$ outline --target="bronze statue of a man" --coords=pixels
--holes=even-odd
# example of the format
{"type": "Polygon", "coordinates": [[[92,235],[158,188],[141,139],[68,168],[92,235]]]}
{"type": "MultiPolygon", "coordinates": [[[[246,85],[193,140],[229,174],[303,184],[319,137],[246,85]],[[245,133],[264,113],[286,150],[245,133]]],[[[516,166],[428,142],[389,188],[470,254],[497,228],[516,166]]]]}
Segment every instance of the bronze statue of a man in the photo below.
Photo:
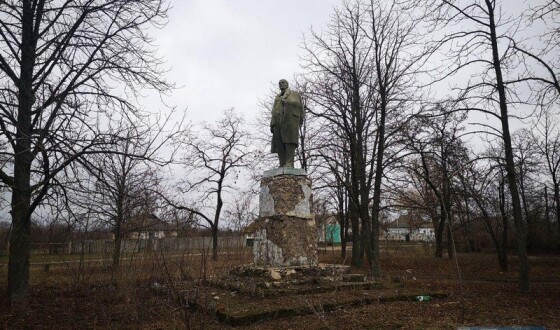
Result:
{"type": "Polygon", "coordinates": [[[272,144],[271,153],[278,153],[280,167],[287,167],[294,168],[294,163],[295,151],[298,145],[299,135],[299,129],[303,122],[304,116],[304,109],[301,97],[298,92],[288,89],[288,83],[285,79],[279,80],[279,87],[281,91],[276,97],[272,109],[272,116],[270,125],[270,129],[272,134],[272,144]]]}

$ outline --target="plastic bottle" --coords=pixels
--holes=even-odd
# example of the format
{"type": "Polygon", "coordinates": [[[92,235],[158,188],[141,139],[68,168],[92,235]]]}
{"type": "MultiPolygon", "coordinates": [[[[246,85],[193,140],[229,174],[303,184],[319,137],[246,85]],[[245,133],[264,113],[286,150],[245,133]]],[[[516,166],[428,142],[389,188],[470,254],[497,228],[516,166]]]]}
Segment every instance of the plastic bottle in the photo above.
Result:
{"type": "Polygon", "coordinates": [[[422,302],[423,301],[430,301],[431,299],[431,297],[427,295],[419,295],[421,296],[416,296],[416,301],[422,302]]]}

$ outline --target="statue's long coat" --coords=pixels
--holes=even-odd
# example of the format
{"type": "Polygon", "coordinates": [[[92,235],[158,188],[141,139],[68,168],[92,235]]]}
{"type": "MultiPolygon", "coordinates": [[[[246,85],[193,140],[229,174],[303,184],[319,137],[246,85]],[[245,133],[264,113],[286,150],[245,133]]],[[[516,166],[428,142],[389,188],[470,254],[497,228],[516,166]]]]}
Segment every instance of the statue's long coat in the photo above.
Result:
{"type": "MultiPolygon", "coordinates": [[[[295,91],[287,89],[284,93],[284,95],[278,94],[275,99],[272,112],[272,116],[270,126],[272,127],[280,125],[281,136],[283,143],[287,143],[298,144],[299,132],[299,128],[303,120],[304,112],[303,103],[300,94],[295,91]]],[[[274,143],[274,137],[273,135],[271,153],[277,153],[276,147],[274,143]]]]}

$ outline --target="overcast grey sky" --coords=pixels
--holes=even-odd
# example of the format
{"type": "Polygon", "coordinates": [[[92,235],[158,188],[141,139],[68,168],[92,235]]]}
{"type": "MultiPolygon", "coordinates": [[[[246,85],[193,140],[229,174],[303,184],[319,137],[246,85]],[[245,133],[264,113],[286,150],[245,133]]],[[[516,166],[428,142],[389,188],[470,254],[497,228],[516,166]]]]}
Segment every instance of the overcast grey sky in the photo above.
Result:
{"type": "Polygon", "coordinates": [[[164,57],[170,70],[167,78],[176,83],[181,88],[173,92],[170,103],[182,109],[188,107],[189,119],[196,121],[201,120],[212,121],[218,118],[224,109],[233,107],[251,119],[258,110],[257,101],[267,95],[272,85],[282,78],[290,80],[294,73],[299,71],[302,37],[302,33],[308,33],[311,26],[319,32],[326,25],[334,8],[341,0],[290,0],[278,1],[256,0],[170,0],[169,23],[164,29],[153,33],[159,46],[159,54],[164,57]]]}

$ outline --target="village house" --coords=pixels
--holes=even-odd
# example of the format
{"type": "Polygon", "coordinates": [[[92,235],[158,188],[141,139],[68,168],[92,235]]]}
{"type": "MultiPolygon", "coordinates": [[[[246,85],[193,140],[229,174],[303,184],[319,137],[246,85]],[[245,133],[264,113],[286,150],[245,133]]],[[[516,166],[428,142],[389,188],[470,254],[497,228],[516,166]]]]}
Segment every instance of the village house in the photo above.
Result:
{"type": "Polygon", "coordinates": [[[341,228],[339,224],[335,215],[328,215],[320,219],[316,218],[318,243],[335,244],[341,244],[341,228]]]}
{"type": "Polygon", "coordinates": [[[379,237],[387,240],[408,241],[433,241],[435,238],[435,232],[432,223],[424,220],[419,216],[413,213],[409,214],[398,216],[398,218],[384,226],[383,225],[384,237],[379,237]]]}
{"type": "Polygon", "coordinates": [[[154,214],[150,214],[139,222],[135,223],[133,227],[130,232],[130,239],[136,239],[147,240],[160,239],[170,237],[177,237],[177,230],[171,225],[167,222],[159,218],[154,214]]]}

